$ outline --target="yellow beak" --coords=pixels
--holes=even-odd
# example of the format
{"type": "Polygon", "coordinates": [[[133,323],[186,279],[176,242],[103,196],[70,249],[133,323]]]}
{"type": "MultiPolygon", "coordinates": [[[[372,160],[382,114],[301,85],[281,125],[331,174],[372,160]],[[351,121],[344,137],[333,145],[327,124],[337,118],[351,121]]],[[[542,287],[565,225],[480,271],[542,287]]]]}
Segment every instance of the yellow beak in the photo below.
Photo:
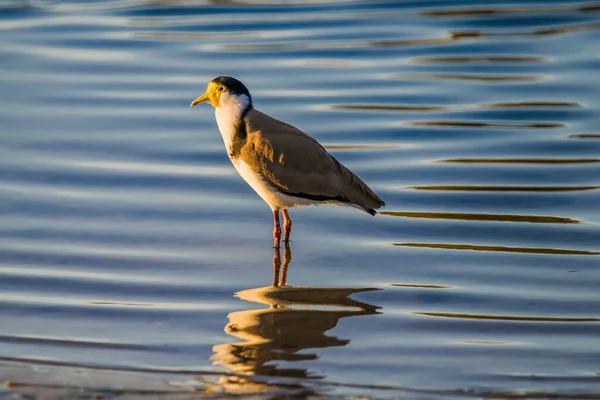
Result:
{"type": "Polygon", "coordinates": [[[215,108],[219,106],[219,99],[220,95],[218,89],[218,85],[212,82],[210,82],[207,87],[206,91],[204,94],[193,101],[190,106],[195,106],[203,102],[209,101],[215,108]]]}

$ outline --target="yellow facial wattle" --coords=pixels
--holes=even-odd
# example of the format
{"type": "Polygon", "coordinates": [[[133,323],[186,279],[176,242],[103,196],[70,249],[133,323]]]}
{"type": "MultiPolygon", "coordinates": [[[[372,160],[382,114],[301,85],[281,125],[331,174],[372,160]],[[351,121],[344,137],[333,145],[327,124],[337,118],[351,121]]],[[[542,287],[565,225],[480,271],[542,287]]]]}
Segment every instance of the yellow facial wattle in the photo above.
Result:
{"type": "Polygon", "coordinates": [[[221,94],[224,90],[223,86],[217,84],[213,82],[209,82],[206,92],[201,96],[194,100],[191,104],[192,107],[207,101],[211,103],[215,108],[219,106],[219,99],[221,94]]]}

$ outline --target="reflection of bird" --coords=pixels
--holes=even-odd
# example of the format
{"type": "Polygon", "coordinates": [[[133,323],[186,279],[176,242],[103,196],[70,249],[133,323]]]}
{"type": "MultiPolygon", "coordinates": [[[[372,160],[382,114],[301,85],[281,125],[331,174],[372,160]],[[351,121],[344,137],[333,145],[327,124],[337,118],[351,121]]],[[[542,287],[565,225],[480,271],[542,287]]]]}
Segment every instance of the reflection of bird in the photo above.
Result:
{"type": "Polygon", "coordinates": [[[216,120],[230,158],[238,172],[247,182],[272,209],[274,218],[274,237],[275,247],[279,246],[281,231],[279,220],[279,209],[283,212],[285,233],[284,238],[287,243],[291,230],[291,222],[287,209],[302,205],[323,204],[355,207],[373,215],[377,214],[375,210],[385,204],[365,183],[328,153],[317,141],[295,127],[271,117],[253,108],[252,98],[247,88],[239,81],[230,77],[217,77],[209,83],[206,92],[191,103],[191,107],[208,100],[215,108],[216,120]]]}
{"type": "MultiPolygon", "coordinates": [[[[249,376],[304,378],[319,378],[303,368],[283,368],[278,364],[285,362],[316,360],[319,356],[314,352],[303,350],[342,346],[346,345],[351,341],[325,334],[335,327],[341,318],[377,314],[378,307],[351,299],[350,295],[359,292],[377,290],[373,288],[319,288],[290,286],[285,283],[285,272],[291,259],[291,249],[285,245],[284,264],[281,270],[278,264],[282,263],[279,249],[275,249],[273,264],[276,285],[268,287],[245,290],[235,294],[240,298],[249,302],[267,305],[270,308],[238,311],[228,315],[229,322],[225,328],[226,333],[242,340],[241,343],[218,344],[213,347],[215,354],[211,357],[216,364],[220,364],[228,368],[229,372],[249,376]]],[[[268,390],[269,388],[253,380],[229,377],[221,379],[220,384],[228,390],[268,390]]]]}

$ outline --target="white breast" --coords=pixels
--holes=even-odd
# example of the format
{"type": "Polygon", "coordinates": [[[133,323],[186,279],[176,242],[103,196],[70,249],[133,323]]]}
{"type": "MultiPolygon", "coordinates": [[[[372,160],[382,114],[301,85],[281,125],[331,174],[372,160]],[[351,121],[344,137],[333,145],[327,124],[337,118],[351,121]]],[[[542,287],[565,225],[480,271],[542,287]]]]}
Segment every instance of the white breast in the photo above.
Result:
{"type": "Polygon", "coordinates": [[[237,122],[244,110],[248,107],[249,99],[246,95],[232,95],[227,92],[221,94],[219,101],[219,106],[215,108],[215,115],[218,127],[223,139],[226,148],[229,153],[237,122]]]}

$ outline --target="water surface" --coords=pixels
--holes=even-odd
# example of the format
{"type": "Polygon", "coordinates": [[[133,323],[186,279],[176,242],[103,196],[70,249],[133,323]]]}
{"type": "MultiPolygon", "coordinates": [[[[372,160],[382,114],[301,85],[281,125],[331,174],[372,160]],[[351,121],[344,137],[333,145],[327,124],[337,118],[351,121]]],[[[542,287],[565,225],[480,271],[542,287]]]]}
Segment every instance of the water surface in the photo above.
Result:
{"type": "Polygon", "coordinates": [[[83,396],[98,392],[112,397],[138,393],[189,396],[188,389],[271,395],[326,396],[365,394],[375,397],[438,398],[600,398],[600,78],[600,5],[592,1],[429,1],[191,2],[129,0],[64,2],[13,0],[0,4],[1,91],[0,124],[0,379],[14,382],[0,394],[86,387],[83,396]],[[294,228],[290,249],[272,250],[270,210],[237,175],[227,157],[210,108],[188,106],[217,75],[235,75],[249,86],[256,107],[309,133],[367,182],[388,204],[375,219],[354,209],[319,207],[291,210],[294,228]]]}

